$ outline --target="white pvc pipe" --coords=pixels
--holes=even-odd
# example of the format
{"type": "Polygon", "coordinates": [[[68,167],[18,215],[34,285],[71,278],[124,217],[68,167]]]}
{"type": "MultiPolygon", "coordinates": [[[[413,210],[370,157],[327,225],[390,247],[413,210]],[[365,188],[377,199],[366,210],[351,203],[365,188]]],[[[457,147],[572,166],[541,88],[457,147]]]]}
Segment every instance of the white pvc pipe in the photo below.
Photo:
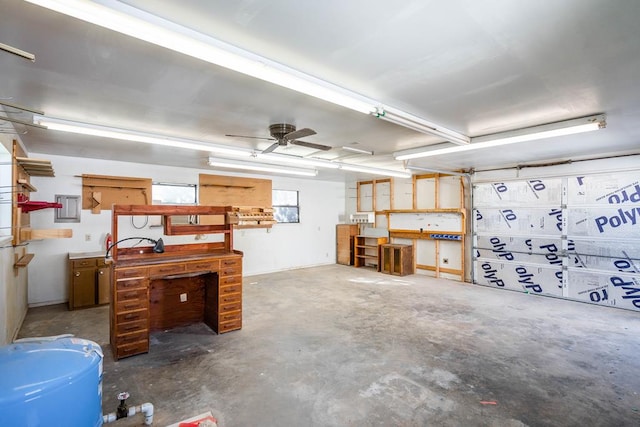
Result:
{"type": "MultiPolygon", "coordinates": [[[[154,408],[152,403],[147,402],[140,405],[129,407],[127,417],[131,417],[137,413],[143,413],[145,418],[144,425],[152,425],[153,421],[154,408]]],[[[113,422],[117,420],[116,412],[114,412],[107,414],[103,415],[103,422],[104,424],[113,422]]]]}

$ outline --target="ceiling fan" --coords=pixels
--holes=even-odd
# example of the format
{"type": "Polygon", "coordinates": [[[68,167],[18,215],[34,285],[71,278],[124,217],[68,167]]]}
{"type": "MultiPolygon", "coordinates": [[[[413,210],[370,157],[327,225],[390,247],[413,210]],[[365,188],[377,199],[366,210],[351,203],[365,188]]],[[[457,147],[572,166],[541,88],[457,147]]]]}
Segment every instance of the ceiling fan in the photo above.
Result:
{"type": "Polygon", "coordinates": [[[273,151],[280,146],[287,146],[289,143],[314,149],[324,151],[330,150],[332,147],[330,146],[302,141],[297,140],[297,138],[301,138],[317,134],[314,130],[308,128],[304,128],[297,130],[295,125],[284,123],[277,123],[269,126],[269,130],[271,138],[228,134],[224,136],[233,137],[250,138],[259,139],[272,140],[277,141],[262,151],[263,154],[272,152],[273,151]]]}

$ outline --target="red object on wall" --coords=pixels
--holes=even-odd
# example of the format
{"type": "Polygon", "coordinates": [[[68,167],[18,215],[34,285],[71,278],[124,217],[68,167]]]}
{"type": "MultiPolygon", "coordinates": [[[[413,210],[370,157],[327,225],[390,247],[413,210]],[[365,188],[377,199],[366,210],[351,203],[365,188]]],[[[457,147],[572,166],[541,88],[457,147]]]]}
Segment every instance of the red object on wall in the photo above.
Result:
{"type": "Polygon", "coordinates": [[[48,202],[40,201],[30,201],[26,195],[22,194],[18,194],[18,206],[21,208],[23,213],[27,213],[33,211],[48,208],[61,208],[63,207],[61,203],[48,202]]]}

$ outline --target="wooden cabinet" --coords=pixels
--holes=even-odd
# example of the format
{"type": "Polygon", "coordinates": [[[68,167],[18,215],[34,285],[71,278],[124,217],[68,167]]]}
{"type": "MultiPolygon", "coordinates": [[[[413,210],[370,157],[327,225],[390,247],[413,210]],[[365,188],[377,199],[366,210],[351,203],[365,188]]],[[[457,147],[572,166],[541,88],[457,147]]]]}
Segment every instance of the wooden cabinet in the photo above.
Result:
{"type": "Polygon", "coordinates": [[[413,258],[413,248],[411,245],[393,244],[383,244],[381,247],[381,253],[380,272],[402,276],[408,275],[414,273],[413,258]]]}
{"type": "Polygon", "coordinates": [[[387,237],[375,237],[360,235],[355,237],[355,242],[354,249],[355,253],[354,264],[355,267],[360,267],[367,266],[376,268],[379,272],[380,246],[383,244],[387,243],[387,237]]]}
{"type": "Polygon", "coordinates": [[[338,224],[336,227],[336,260],[337,264],[348,265],[354,265],[354,241],[359,229],[358,224],[338,224]]]}
{"type": "Polygon", "coordinates": [[[111,278],[111,272],[110,267],[106,264],[101,252],[91,256],[79,257],[73,254],[69,254],[69,269],[70,273],[69,288],[69,309],[72,310],[79,308],[84,308],[109,303],[110,299],[109,291],[111,278]]]}

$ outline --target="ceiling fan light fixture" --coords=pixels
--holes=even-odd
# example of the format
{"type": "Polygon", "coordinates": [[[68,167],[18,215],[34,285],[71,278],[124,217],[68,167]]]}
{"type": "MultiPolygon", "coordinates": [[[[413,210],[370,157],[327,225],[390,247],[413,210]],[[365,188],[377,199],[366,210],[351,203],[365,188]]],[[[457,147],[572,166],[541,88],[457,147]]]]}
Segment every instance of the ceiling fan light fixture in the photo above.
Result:
{"type": "Polygon", "coordinates": [[[300,176],[312,177],[317,176],[318,171],[314,169],[291,168],[282,166],[249,162],[242,162],[224,159],[219,159],[210,157],[208,161],[209,166],[223,168],[254,171],[261,172],[267,172],[300,176]]]}
{"type": "Polygon", "coordinates": [[[418,148],[394,153],[395,160],[405,160],[449,154],[495,147],[517,143],[563,136],[598,130],[606,127],[606,118],[604,114],[563,121],[506,132],[478,137],[471,138],[471,144],[463,146],[449,146],[442,148],[437,148],[442,145],[441,143],[436,146],[418,148]]]}

